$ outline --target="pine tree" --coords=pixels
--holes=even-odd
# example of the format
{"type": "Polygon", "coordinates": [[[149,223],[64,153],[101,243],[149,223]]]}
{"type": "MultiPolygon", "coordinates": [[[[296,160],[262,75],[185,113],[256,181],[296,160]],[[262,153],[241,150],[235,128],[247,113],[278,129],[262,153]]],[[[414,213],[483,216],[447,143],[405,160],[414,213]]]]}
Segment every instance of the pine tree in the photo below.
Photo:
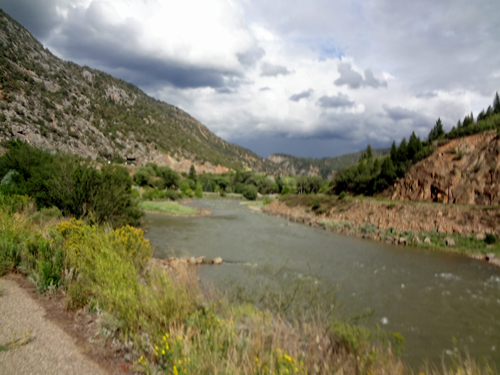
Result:
{"type": "MultiPolygon", "coordinates": [[[[443,136],[445,133],[443,129],[442,123],[439,117],[438,119],[435,126],[430,132],[428,136],[428,140],[431,142],[443,136]]],[[[465,120],[464,118],[464,122],[465,124],[465,120]]]]}
{"type": "Polygon", "coordinates": [[[418,152],[422,149],[422,145],[420,139],[416,136],[414,132],[412,132],[408,144],[408,159],[413,160],[418,152]]]}
{"type": "Polygon", "coordinates": [[[393,163],[397,163],[398,161],[398,156],[396,143],[394,140],[391,147],[390,155],[390,159],[391,159],[393,163]]]}
{"type": "Polygon", "coordinates": [[[462,128],[462,124],[460,118],[457,123],[456,128],[458,129],[462,128]]]}
{"type": "Polygon", "coordinates": [[[497,91],[493,102],[493,109],[494,113],[500,113],[500,98],[498,93],[497,91]]]}

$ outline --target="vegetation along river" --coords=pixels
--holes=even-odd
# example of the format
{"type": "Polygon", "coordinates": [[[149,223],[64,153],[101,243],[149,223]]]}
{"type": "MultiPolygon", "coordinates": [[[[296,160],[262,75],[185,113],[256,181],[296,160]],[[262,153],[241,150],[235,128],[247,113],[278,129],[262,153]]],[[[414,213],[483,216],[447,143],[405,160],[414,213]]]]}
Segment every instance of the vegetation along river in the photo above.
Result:
{"type": "Polygon", "coordinates": [[[151,221],[147,237],[155,248],[155,256],[161,258],[176,255],[188,254],[193,256],[222,257],[225,262],[219,266],[202,265],[197,272],[202,280],[209,280],[219,287],[229,289],[234,288],[233,280],[244,285],[253,280],[250,275],[257,270],[261,280],[266,268],[284,268],[279,277],[292,279],[313,275],[322,286],[337,291],[336,295],[348,314],[361,313],[371,308],[375,313],[361,322],[369,327],[377,323],[386,330],[400,332],[406,340],[402,356],[409,365],[418,366],[424,358],[438,364],[442,355],[450,355],[455,337],[458,349],[467,349],[473,358],[479,359],[485,357],[500,370],[500,270],[482,262],[456,255],[406,247],[399,247],[342,235],[294,223],[240,206],[238,201],[220,200],[198,200],[193,206],[212,209],[213,216],[187,218],[148,214],[147,219],[151,221]]]}

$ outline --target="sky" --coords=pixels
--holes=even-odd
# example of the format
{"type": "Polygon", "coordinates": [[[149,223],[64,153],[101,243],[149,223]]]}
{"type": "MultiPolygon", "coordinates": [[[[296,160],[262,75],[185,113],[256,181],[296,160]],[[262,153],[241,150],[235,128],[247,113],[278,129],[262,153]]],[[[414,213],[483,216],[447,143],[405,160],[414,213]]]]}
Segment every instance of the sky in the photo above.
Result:
{"type": "Polygon", "coordinates": [[[223,139],[250,149],[264,157],[274,152],[310,157],[329,157],[364,149],[369,142],[373,148],[390,147],[393,141],[399,142],[413,131],[423,140],[440,117],[447,131],[472,110],[475,115],[492,103],[495,92],[500,90],[500,0],[422,0],[410,2],[397,0],[307,0],[181,0],[0,0],[0,7],[18,21],[58,57],[98,69],[135,84],[148,94],[186,111],[223,139]]]}

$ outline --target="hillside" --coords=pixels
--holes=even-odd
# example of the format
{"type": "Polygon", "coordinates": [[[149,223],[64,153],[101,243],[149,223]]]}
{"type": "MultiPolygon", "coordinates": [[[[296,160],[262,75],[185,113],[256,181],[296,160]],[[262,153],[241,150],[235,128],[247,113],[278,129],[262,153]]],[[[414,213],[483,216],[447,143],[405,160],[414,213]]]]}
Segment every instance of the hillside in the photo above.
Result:
{"type": "Polygon", "coordinates": [[[87,158],[124,162],[128,157],[140,165],[150,161],[162,165],[167,165],[179,171],[187,171],[192,163],[199,172],[203,171],[220,173],[231,169],[248,168],[267,173],[279,173],[279,167],[248,150],[225,141],[213,134],[210,130],[188,114],[176,107],[151,98],[135,86],[102,72],[59,59],[46,49],[23,27],[4,12],[0,10],[0,141],[18,138],[40,148],[62,150],[87,158]]]}
{"type": "MultiPolygon", "coordinates": [[[[352,153],[330,158],[315,158],[297,157],[285,154],[273,154],[268,157],[268,160],[286,169],[290,170],[292,174],[296,175],[315,176],[320,176],[326,179],[332,179],[335,172],[352,165],[358,162],[364,151],[365,150],[354,153],[352,153]]],[[[378,149],[373,151],[373,156],[376,157],[387,155],[390,151],[390,149],[378,149]]]]}
{"type": "Polygon", "coordinates": [[[500,205],[500,139],[497,132],[487,132],[463,138],[455,139],[446,144],[441,146],[429,157],[413,165],[405,176],[396,183],[392,195],[393,199],[427,201],[459,204],[500,205]]]}

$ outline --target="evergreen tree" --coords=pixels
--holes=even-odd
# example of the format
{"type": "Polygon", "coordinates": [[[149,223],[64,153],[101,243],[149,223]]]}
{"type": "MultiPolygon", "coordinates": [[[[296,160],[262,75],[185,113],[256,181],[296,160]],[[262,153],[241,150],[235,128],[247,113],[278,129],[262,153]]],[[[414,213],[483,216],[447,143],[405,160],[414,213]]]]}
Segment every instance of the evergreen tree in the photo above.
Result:
{"type": "Polygon", "coordinates": [[[462,124],[460,118],[457,123],[456,129],[457,128],[458,129],[462,128],[462,124]]]}
{"type": "Polygon", "coordinates": [[[191,165],[189,172],[189,174],[188,178],[194,181],[198,180],[197,179],[196,173],[194,165],[191,165]]]}
{"type": "Polygon", "coordinates": [[[408,159],[413,160],[418,152],[422,149],[422,145],[420,139],[416,136],[414,132],[412,132],[408,144],[408,159]]]}
{"type": "Polygon", "coordinates": [[[404,163],[408,158],[408,144],[406,138],[403,138],[403,139],[400,144],[398,150],[398,161],[404,163]]]}
{"type": "Polygon", "coordinates": [[[398,161],[398,151],[395,140],[394,142],[393,140],[392,147],[391,145],[390,157],[393,163],[397,163],[398,161]]]}
{"type": "Polygon", "coordinates": [[[434,127],[430,132],[428,136],[428,140],[431,142],[439,138],[445,134],[440,118],[438,118],[438,119],[435,126],[434,127]]]}
{"type": "Polygon", "coordinates": [[[493,112],[496,113],[500,113],[500,98],[498,93],[497,91],[493,102],[493,112]]]}

